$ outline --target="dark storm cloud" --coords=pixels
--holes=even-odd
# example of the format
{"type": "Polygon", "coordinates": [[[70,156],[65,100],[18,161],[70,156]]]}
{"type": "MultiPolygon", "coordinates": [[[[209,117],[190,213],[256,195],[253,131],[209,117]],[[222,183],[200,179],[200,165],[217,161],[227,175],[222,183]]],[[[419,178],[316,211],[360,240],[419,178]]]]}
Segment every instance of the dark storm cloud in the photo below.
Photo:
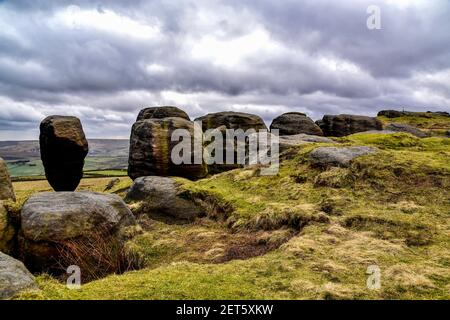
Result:
{"type": "Polygon", "coordinates": [[[350,113],[373,114],[380,108],[407,108],[417,110],[448,110],[450,105],[450,3],[445,0],[377,1],[373,0],[347,1],[306,0],[220,1],[89,1],[0,1],[0,139],[35,137],[39,120],[50,114],[73,114],[81,118],[90,137],[126,137],[139,109],[147,105],[175,104],[185,108],[192,117],[215,111],[236,110],[258,113],[268,122],[279,113],[291,110],[305,111],[316,119],[324,113],[350,113]],[[371,31],[366,27],[367,7],[373,3],[381,7],[382,29],[371,31]]]}

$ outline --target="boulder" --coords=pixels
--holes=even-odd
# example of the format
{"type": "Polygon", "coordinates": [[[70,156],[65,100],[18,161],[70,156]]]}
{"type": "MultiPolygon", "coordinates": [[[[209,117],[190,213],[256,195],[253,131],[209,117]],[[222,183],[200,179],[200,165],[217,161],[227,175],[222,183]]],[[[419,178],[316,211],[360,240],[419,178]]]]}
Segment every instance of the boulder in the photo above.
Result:
{"type": "Polygon", "coordinates": [[[403,132],[408,133],[420,138],[424,138],[428,136],[427,133],[426,133],[415,127],[410,125],[398,123],[391,123],[384,128],[387,130],[397,132],[403,132]]]}
{"type": "Polygon", "coordinates": [[[383,110],[379,112],[378,111],[378,116],[383,116],[389,118],[396,118],[404,116],[423,117],[427,118],[431,118],[433,116],[439,116],[450,117],[450,113],[449,112],[441,111],[432,112],[432,111],[421,112],[407,111],[387,110],[383,110]]]}
{"type": "Polygon", "coordinates": [[[378,112],[377,116],[383,116],[389,118],[394,118],[401,117],[407,114],[403,111],[391,110],[382,110],[378,112]]]}
{"type": "Polygon", "coordinates": [[[6,163],[1,157],[0,160],[0,200],[10,200],[10,199],[15,201],[15,196],[11,180],[6,163]]]}
{"type": "Polygon", "coordinates": [[[11,252],[13,248],[16,231],[11,220],[11,218],[7,210],[3,204],[0,200],[0,251],[7,253],[11,252]]]}
{"type": "Polygon", "coordinates": [[[40,142],[41,158],[45,169],[45,173],[48,181],[55,191],[74,191],[77,187],[83,175],[84,160],[88,152],[88,144],[80,121],[77,117],[59,116],[50,116],[43,120],[40,126],[40,142]]]}
{"type": "Polygon", "coordinates": [[[227,129],[241,129],[245,131],[249,129],[262,130],[268,130],[263,120],[259,116],[251,114],[238,112],[219,112],[217,113],[212,113],[195,119],[195,121],[202,121],[202,127],[203,131],[210,129],[214,129],[219,128],[223,126],[227,129]]]}
{"type": "Polygon", "coordinates": [[[145,177],[141,177],[136,179],[130,189],[126,197],[126,201],[144,201],[145,213],[153,217],[172,218],[179,220],[191,221],[197,217],[204,215],[202,208],[196,204],[186,196],[186,194],[172,178],[155,176],[149,176],[145,177]]]}
{"type": "Polygon", "coordinates": [[[320,126],[325,136],[331,136],[340,137],[348,135],[355,133],[373,130],[382,130],[382,123],[378,119],[371,117],[355,115],[347,115],[344,114],[340,115],[325,115],[320,123],[320,126]]]}
{"type": "Polygon", "coordinates": [[[339,167],[345,167],[349,166],[350,162],[354,159],[361,156],[375,153],[377,150],[373,148],[364,146],[358,146],[354,147],[343,147],[339,148],[335,147],[320,147],[313,150],[309,155],[310,160],[311,164],[321,167],[330,167],[334,166],[339,167]]]}
{"type": "MultiPolygon", "coordinates": [[[[129,161],[128,174],[133,180],[139,177],[156,175],[159,176],[179,176],[194,180],[207,176],[207,166],[203,163],[197,165],[194,161],[194,126],[193,122],[177,117],[168,117],[170,118],[143,120],[139,121],[134,124],[132,130],[130,140],[129,161]],[[180,141],[171,141],[172,133],[177,129],[185,129],[191,134],[191,145],[190,154],[185,157],[191,159],[191,163],[181,164],[176,164],[172,162],[171,157],[172,150],[180,141]]],[[[202,157],[200,150],[200,157],[202,157]]]]}
{"type": "Polygon", "coordinates": [[[270,127],[270,130],[277,129],[279,130],[279,136],[290,135],[305,134],[317,136],[322,136],[323,132],[317,124],[303,113],[295,112],[289,112],[281,115],[274,119],[270,127]]]}
{"type": "MultiPolygon", "coordinates": [[[[229,129],[235,129],[233,130],[241,129],[245,132],[250,129],[253,129],[257,132],[263,130],[267,131],[267,128],[264,122],[259,116],[251,114],[238,112],[221,112],[217,113],[212,113],[196,119],[194,121],[202,121],[202,128],[204,132],[210,129],[218,129],[222,134],[223,138],[223,159],[222,164],[217,163],[208,165],[209,172],[213,174],[222,172],[242,167],[243,165],[237,163],[238,152],[237,151],[239,147],[247,148],[247,143],[241,144],[236,140],[230,143],[234,144],[234,157],[235,161],[232,163],[226,163],[226,150],[225,148],[227,144],[226,137],[226,130],[229,129]]],[[[246,158],[248,155],[248,151],[246,151],[246,158]]]]}
{"type": "Polygon", "coordinates": [[[23,291],[28,290],[37,290],[38,288],[33,276],[25,267],[23,263],[1,252],[0,253],[0,300],[9,299],[13,297],[23,291]]]}
{"type": "Polygon", "coordinates": [[[189,121],[190,119],[187,113],[177,107],[171,106],[163,106],[159,107],[153,107],[142,109],[139,114],[136,121],[139,121],[149,119],[161,119],[171,117],[179,117],[185,119],[189,121]]]}
{"type": "MultiPolygon", "coordinates": [[[[125,227],[135,225],[135,218],[121,198],[116,195],[87,192],[59,192],[55,193],[46,192],[34,194],[24,205],[21,214],[21,228],[19,238],[19,244],[25,264],[32,270],[39,271],[56,269],[62,257],[61,248],[75,240],[82,242],[95,241],[95,239],[104,239],[106,243],[121,243],[122,232],[125,227]]],[[[92,243],[94,249],[97,243],[92,243]]],[[[98,250],[103,249],[99,246],[98,250]]]]}

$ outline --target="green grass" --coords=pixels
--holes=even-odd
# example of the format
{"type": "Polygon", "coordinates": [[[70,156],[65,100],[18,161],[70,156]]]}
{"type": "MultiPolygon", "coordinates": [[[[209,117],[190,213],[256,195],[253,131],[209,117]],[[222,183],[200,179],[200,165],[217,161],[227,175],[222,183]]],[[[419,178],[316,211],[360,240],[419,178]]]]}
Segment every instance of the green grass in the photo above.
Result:
{"type": "MultiPolygon", "coordinates": [[[[357,158],[348,168],[320,169],[309,166],[308,153],[320,144],[313,144],[296,147],[284,155],[279,175],[270,177],[260,176],[258,168],[237,169],[194,182],[176,178],[185,190],[184,196],[195,200],[207,209],[208,216],[188,225],[172,225],[154,221],[146,217],[138,217],[145,231],[127,243],[127,250],[138,255],[143,262],[144,269],[111,276],[85,284],[78,290],[69,290],[61,283],[47,275],[37,276],[41,291],[24,293],[17,298],[24,299],[450,299],[450,147],[448,139],[436,138],[418,139],[407,134],[382,135],[378,134],[357,134],[338,140],[343,145],[371,145],[379,150],[376,154],[357,158]],[[366,288],[367,267],[375,264],[381,268],[381,290],[370,290],[366,288]],[[250,251],[243,250],[252,243],[270,243],[279,240],[279,245],[256,256],[245,256],[250,251]],[[245,255],[237,259],[222,259],[227,253],[238,250],[245,255]]],[[[15,182],[20,199],[46,188],[41,182],[15,182]]],[[[80,189],[102,191],[109,179],[84,179],[80,189]]],[[[121,182],[111,192],[122,190],[132,184],[128,178],[121,178],[121,182]]]]}
{"type": "Polygon", "coordinates": [[[401,123],[411,125],[431,134],[432,135],[445,135],[446,132],[450,130],[450,118],[445,116],[425,114],[427,116],[404,116],[396,118],[389,118],[381,116],[377,118],[385,125],[392,123],[401,123]]]}

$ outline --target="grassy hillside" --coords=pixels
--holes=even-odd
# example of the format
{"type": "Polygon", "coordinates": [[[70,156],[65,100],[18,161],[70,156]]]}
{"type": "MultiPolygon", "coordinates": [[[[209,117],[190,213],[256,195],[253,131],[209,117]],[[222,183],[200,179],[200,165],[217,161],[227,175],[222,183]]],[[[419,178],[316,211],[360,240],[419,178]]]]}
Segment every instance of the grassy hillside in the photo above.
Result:
{"type": "MultiPolygon", "coordinates": [[[[321,144],[303,145],[284,152],[279,175],[271,177],[260,176],[258,168],[238,169],[195,182],[177,179],[182,184],[187,196],[203,204],[208,210],[208,216],[189,224],[179,225],[150,219],[146,214],[138,217],[143,232],[127,243],[128,252],[139,259],[142,269],[108,277],[85,284],[80,290],[68,290],[62,283],[48,275],[37,276],[41,291],[24,293],[18,299],[343,299],[450,299],[450,139],[442,138],[418,139],[407,134],[356,134],[338,140],[343,145],[370,145],[380,150],[375,154],[358,158],[347,168],[320,169],[310,166],[308,153],[321,144]],[[367,267],[375,264],[381,269],[381,290],[367,289],[367,267]]],[[[19,202],[15,209],[19,209],[22,202],[34,192],[49,190],[48,183],[42,182],[15,182],[19,202]]],[[[83,180],[80,189],[103,191],[110,178],[83,180]]],[[[132,181],[125,177],[110,191],[122,195],[132,181]]],[[[140,203],[130,206],[135,213],[142,212],[140,203]]]]}

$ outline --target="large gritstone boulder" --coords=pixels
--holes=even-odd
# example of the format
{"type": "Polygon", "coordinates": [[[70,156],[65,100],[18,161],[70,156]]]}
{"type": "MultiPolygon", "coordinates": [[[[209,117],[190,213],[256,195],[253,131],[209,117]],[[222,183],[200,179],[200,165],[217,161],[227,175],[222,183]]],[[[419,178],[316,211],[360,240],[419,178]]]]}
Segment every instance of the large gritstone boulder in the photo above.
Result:
{"type": "Polygon", "coordinates": [[[343,147],[339,148],[335,147],[320,147],[315,149],[309,154],[310,162],[314,165],[320,167],[330,167],[334,166],[341,167],[348,167],[352,160],[358,157],[375,153],[377,150],[373,148],[364,146],[356,146],[354,147],[343,147]]]}
{"type": "Polygon", "coordinates": [[[9,299],[13,297],[23,291],[28,290],[37,290],[38,288],[33,276],[25,267],[23,263],[1,252],[0,253],[0,300],[9,299]]]}
{"type": "Polygon", "coordinates": [[[138,116],[136,121],[146,120],[147,119],[161,119],[171,117],[179,117],[185,119],[189,121],[190,119],[187,113],[177,107],[169,106],[163,106],[161,107],[152,107],[146,108],[141,110],[138,116]]]}
{"type": "Polygon", "coordinates": [[[277,129],[279,130],[279,136],[288,135],[306,134],[310,135],[321,136],[323,135],[322,131],[318,125],[311,119],[302,113],[294,112],[289,112],[281,115],[274,119],[270,127],[270,130],[277,129]]]}
{"type": "Polygon", "coordinates": [[[397,132],[403,132],[408,133],[420,138],[424,138],[428,136],[427,133],[424,132],[417,128],[416,127],[405,124],[399,123],[392,123],[387,126],[386,126],[385,130],[397,132]]]}
{"type": "MultiPolygon", "coordinates": [[[[125,227],[134,226],[136,222],[133,215],[121,198],[115,195],[86,192],[61,192],[53,193],[47,192],[33,195],[23,206],[21,214],[21,228],[19,236],[19,245],[24,263],[33,271],[53,271],[68,268],[65,264],[68,257],[86,260],[97,257],[99,252],[113,250],[108,246],[113,244],[116,249],[122,242],[125,227]]],[[[102,266],[102,259],[96,262],[99,268],[108,266],[102,266]]]]}
{"type": "Polygon", "coordinates": [[[219,128],[223,126],[227,129],[241,129],[245,131],[249,129],[262,130],[268,130],[263,120],[259,116],[251,114],[238,112],[219,112],[217,113],[212,113],[195,119],[195,121],[202,121],[202,125],[203,131],[210,129],[214,129],[219,128]]]}
{"type": "Polygon", "coordinates": [[[325,136],[331,136],[340,137],[360,132],[363,132],[373,130],[382,130],[382,123],[378,119],[371,117],[355,115],[344,115],[325,115],[322,120],[317,122],[321,128],[325,136]]]}
{"type": "Polygon", "coordinates": [[[195,119],[195,121],[202,121],[202,127],[204,132],[211,129],[215,129],[220,132],[223,138],[223,156],[222,163],[218,163],[208,164],[209,172],[214,174],[229,170],[235,169],[243,166],[243,163],[238,163],[238,148],[246,148],[247,158],[248,152],[248,144],[244,141],[233,138],[233,141],[227,141],[226,136],[227,138],[226,130],[231,129],[236,130],[241,129],[244,133],[251,129],[255,130],[257,132],[261,130],[267,131],[267,127],[264,122],[259,116],[251,114],[238,112],[220,112],[216,113],[212,113],[195,119]],[[234,145],[234,150],[232,150],[234,159],[231,163],[227,163],[226,156],[227,151],[226,148],[227,144],[234,145]]]}
{"type": "Polygon", "coordinates": [[[5,162],[1,157],[0,159],[0,200],[15,200],[15,196],[11,180],[6,163],[5,162]]]}
{"type": "MultiPolygon", "coordinates": [[[[133,180],[139,177],[146,176],[179,176],[194,180],[207,176],[207,168],[203,161],[201,146],[201,141],[195,144],[194,127],[193,122],[177,117],[169,117],[171,118],[143,120],[136,122],[133,126],[130,139],[129,163],[128,174],[133,180]],[[188,161],[178,164],[174,163],[171,157],[173,148],[184,141],[190,142],[190,147],[187,153],[182,155],[188,161]],[[186,133],[189,133],[191,140],[184,137],[172,142],[172,134],[177,129],[184,129],[186,133]],[[194,149],[200,144],[200,150],[197,150],[197,157],[200,157],[200,161],[194,157],[194,149]]],[[[201,129],[199,128],[199,137],[201,140],[201,129]]]]}
{"type": "Polygon", "coordinates": [[[190,221],[204,214],[202,208],[189,199],[183,189],[171,178],[165,177],[150,176],[148,177],[141,177],[136,179],[130,189],[126,197],[126,201],[144,201],[143,208],[146,214],[156,218],[173,218],[179,220],[190,221]]]}
{"type": "Polygon", "coordinates": [[[43,120],[40,126],[40,143],[41,157],[45,170],[46,176],[48,181],[55,191],[74,191],[77,187],[83,175],[84,160],[88,152],[88,144],[80,121],[77,117],[59,116],[50,116],[43,120]]]}

